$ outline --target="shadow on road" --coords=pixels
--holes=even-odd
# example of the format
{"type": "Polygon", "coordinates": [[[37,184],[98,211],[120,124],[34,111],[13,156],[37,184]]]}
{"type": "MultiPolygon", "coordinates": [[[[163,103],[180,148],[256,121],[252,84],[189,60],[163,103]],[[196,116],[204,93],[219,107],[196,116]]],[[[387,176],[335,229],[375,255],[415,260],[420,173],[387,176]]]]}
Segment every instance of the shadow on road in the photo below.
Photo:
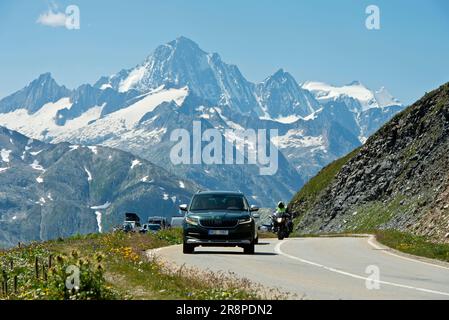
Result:
{"type": "MultiPolygon", "coordinates": [[[[234,255],[240,255],[251,256],[248,254],[243,253],[245,252],[233,251],[196,251],[195,250],[194,255],[209,254],[215,254],[234,255]]],[[[256,255],[263,256],[263,255],[270,256],[275,256],[279,254],[272,252],[256,252],[252,255],[256,255]]]]}

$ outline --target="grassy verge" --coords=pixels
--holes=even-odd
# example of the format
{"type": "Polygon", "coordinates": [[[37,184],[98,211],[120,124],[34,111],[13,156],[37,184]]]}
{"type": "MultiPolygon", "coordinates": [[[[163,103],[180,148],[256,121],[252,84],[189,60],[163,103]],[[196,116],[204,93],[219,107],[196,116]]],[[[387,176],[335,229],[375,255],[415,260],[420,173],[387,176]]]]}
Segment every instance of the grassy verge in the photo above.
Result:
{"type": "MultiPolygon", "coordinates": [[[[115,233],[79,236],[42,243],[34,243],[28,246],[4,251],[0,251],[0,268],[2,269],[0,299],[24,300],[29,299],[53,300],[70,299],[237,299],[256,299],[265,298],[257,286],[249,282],[230,275],[207,272],[201,273],[196,270],[169,267],[154,259],[149,259],[146,254],[147,250],[180,243],[182,239],[180,230],[173,229],[160,232],[156,234],[128,234],[119,232],[115,233]],[[66,285],[67,275],[66,271],[69,266],[76,266],[80,271],[80,284],[78,289],[68,290],[66,285]]],[[[270,293],[270,297],[276,298],[276,293],[270,293]]]]}
{"type": "Polygon", "coordinates": [[[375,233],[377,241],[389,247],[408,254],[449,262],[449,244],[441,244],[430,242],[426,238],[410,234],[392,230],[387,230],[385,231],[376,231],[375,233]]]}
{"type": "Polygon", "coordinates": [[[259,232],[258,236],[260,240],[261,239],[269,239],[276,238],[277,240],[277,234],[276,234],[272,232],[259,232]]]}

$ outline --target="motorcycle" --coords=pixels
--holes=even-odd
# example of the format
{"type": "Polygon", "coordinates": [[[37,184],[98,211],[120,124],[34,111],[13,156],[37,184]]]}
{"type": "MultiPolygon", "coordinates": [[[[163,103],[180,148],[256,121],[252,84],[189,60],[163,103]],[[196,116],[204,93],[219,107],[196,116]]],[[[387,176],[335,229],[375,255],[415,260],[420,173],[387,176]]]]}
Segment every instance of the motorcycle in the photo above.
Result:
{"type": "Polygon", "coordinates": [[[272,218],[273,232],[277,234],[278,238],[278,240],[283,240],[284,238],[288,238],[291,231],[290,229],[289,222],[289,215],[287,214],[280,214],[276,213],[272,215],[272,218]]]}

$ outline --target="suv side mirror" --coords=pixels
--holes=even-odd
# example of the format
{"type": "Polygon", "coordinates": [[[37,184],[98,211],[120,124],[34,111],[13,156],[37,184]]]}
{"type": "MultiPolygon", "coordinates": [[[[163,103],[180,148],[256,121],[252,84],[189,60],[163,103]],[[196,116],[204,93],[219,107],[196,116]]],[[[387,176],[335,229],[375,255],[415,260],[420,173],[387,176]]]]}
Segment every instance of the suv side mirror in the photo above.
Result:
{"type": "Polygon", "coordinates": [[[255,206],[256,205],[251,205],[250,210],[252,212],[254,212],[259,211],[259,207],[255,206]]]}
{"type": "Polygon", "coordinates": [[[181,204],[179,207],[180,210],[183,211],[187,211],[187,209],[188,205],[186,204],[181,204]]]}

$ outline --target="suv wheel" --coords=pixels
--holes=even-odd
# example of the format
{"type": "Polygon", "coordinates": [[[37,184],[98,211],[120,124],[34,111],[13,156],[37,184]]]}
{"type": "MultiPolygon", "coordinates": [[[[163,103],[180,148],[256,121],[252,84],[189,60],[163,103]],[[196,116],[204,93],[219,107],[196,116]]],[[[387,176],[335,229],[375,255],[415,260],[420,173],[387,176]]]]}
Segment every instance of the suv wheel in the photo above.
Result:
{"type": "Polygon", "coordinates": [[[244,254],[254,254],[255,252],[255,245],[254,240],[251,244],[244,247],[244,254]]]}
{"type": "Polygon", "coordinates": [[[188,244],[184,242],[183,245],[183,253],[186,254],[190,254],[194,253],[194,248],[196,248],[192,245],[188,244]]]}

